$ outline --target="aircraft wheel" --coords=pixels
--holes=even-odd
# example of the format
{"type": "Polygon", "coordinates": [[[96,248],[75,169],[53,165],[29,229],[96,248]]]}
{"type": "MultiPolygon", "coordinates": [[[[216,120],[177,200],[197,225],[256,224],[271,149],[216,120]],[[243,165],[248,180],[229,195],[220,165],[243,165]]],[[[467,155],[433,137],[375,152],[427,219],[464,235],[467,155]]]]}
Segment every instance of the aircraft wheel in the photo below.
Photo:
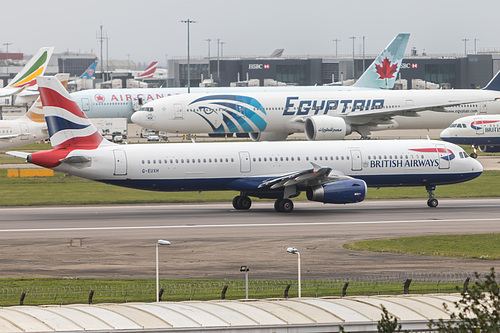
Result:
{"type": "Polygon", "coordinates": [[[280,212],[280,207],[279,209],[280,203],[283,200],[277,199],[274,203],[274,207],[275,211],[280,212]]]}
{"type": "Polygon", "coordinates": [[[239,208],[240,210],[238,203],[241,197],[242,196],[237,196],[233,198],[232,204],[234,208],[238,210],[239,208]]]}
{"type": "Polygon", "coordinates": [[[280,201],[279,206],[280,212],[285,212],[287,213],[292,212],[294,207],[293,202],[289,199],[284,199],[280,201]]]}
{"type": "Polygon", "coordinates": [[[237,209],[244,210],[248,210],[251,206],[252,203],[250,198],[247,196],[240,196],[238,200],[237,199],[237,204],[239,208],[237,209]]]}
{"type": "Polygon", "coordinates": [[[430,199],[427,202],[427,204],[428,206],[433,208],[438,206],[438,200],[434,198],[430,199]]]}
{"type": "Polygon", "coordinates": [[[470,154],[470,157],[474,158],[475,159],[476,159],[478,155],[476,155],[478,154],[474,152],[470,154]]]}

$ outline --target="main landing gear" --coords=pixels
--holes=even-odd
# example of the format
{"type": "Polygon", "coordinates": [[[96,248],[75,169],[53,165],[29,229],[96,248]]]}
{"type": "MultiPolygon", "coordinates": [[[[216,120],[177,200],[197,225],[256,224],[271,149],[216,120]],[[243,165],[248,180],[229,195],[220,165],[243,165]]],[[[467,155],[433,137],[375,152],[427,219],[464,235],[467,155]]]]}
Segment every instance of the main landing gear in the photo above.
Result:
{"type": "Polygon", "coordinates": [[[250,198],[248,196],[244,195],[239,195],[241,196],[237,196],[234,198],[232,203],[234,208],[237,210],[248,210],[251,206],[252,202],[250,198]]]}
{"type": "Polygon", "coordinates": [[[438,206],[438,201],[434,196],[435,186],[426,186],[426,189],[428,193],[429,198],[427,202],[427,205],[432,208],[434,208],[438,206]]]}
{"type": "Polygon", "coordinates": [[[278,212],[284,212],[288,213],[293,211],[294,206],[292,201],[289,199],[277,199],[274,204],[274,209],[278,212]]]}
{"type": "MultiPolygon", "coordinates": [[[[252,202],[250,198],[246,195],[242,194],[235,197],[232,202],[233,206],[236,210],[248,210],[251,206],[252,202]]],[[[277,212],[292,212],[294,207],[293,202],[289,199],[285,199],[279,198],[274,202],[274,207],[277,212]]]]}

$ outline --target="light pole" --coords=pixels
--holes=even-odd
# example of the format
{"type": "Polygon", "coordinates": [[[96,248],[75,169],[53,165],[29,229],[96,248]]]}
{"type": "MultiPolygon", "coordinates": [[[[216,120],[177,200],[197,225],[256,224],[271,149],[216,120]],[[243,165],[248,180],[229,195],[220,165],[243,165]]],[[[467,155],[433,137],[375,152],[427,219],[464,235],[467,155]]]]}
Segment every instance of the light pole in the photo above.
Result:
{"type": "Polygon", "coordinates": [[[189,19],[185,20],[182,20],[181,23],[187,23],[187,48],[188,66],[188,93],[190,93],[190,48],[189,27],[190,23],[198,23],[195,21],[193,21],[189,19]]]}
{"type": "Polygon", "coordinates": [[[469,39],[465,38],[461,40],[464,41],[465,47],[465,56],[467,56],[467,41],[469,41],[469,39]]]}
{"type": "Polygon", "coordinates": [[[246,297],[244,298],[248,299],[248,277],[249,267],[247,266],[241,266],[240,268],[240,272],[244,272],[245,274],[245,283],[246,297]]]}
{"type": "Polygon", "coordinates": [[[365,70],[365,42],[366,36],[362,36],[363,43],[362,47],[363,53],[363,74],[365,70]]]}
{"type": "Polygon", "coordinates": [[[338,42],[341,40],[337,39],[332,40],[335,42],[335,57],[338,58],[338,42]]]}
{"type": "Polygon", "coordinates": [[[289,247],[288,249],[287,247],[287,252],[293,254],[297,254],[298,258],[298,297],[301,298],[301,262],[299,250],[294,247],[289,247]]]}
{"type": "Polygon", "coordinates": [[[168,245],[172,244],[168,241],[164,240],[158,240],[156,244],[156,302],[159,302],[159,257],[158,252],[159,245],[168,245]]]}
{"type": "Polygon", "coordinates": [[[355,59],[355,41],[356,37],[355,36],[351,36],[351,37],[348,38],[351,39],[352,39],[353,43],[353,57],[352,55],[353,59],[353,80],[355,76],[355,63],[354,65],[355,59]]]}
{"type": "Polygon", "coordinates": [[[8,60],[9,54],[8,49],[9,45],[12,45],[12,43],[6,42],[8,43],[4,43],[2,44],[6,46],[6,60],[7,74],[9,74],[9,64],[8,60]]]}
{"type": "Polygon", "coordinates": [[[474,54],[477,54],[477,48],[476,50],[477,42],[478,41],[480,40],[476,38],[474,38],[474,39],[474,54]]]}

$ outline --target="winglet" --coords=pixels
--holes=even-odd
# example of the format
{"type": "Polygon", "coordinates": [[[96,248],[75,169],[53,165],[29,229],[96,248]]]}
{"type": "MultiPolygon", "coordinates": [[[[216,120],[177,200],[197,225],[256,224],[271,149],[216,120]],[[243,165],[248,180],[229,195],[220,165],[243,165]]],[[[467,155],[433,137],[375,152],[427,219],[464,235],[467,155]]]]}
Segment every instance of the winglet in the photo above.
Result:
{"type": "Polygon", "coordinates": [[[397,78],[408,42],[410,34],[406,33],[400,33],[392,40],[388,46],[384,49],[370,66],[363,74],[354,85],[355,87],[368,88],[375,88],[392,89],[397,78]]]}

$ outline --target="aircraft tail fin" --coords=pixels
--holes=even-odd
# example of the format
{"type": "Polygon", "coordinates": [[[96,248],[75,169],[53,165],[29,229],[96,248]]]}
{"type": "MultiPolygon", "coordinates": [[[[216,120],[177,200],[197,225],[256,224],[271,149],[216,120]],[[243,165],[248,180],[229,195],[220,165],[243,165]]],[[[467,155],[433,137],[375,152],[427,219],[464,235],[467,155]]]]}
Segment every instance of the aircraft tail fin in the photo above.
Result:
{"type": "Polygon", "coordinates": [[[53,149],[63,149],[70,151],[77,149],[94,149],[104,144],[112,144],[102,136],[79,107],[72,99],[67,91],[56,77],[47,77],[39,76],[37,80],[46,121],[53,149]]]}
{"type": "Polygon", "coordinates": [[[368,88],[373,88],[392,89],[397,78],[408,42],[410,34],[406,33],[399,33],[388,45],[368,68],[354,85],[355,87],[368,88]]]}
{"type": "Polygon", "coordinates": [[[84,78],[90,79],[93,78],[98,62],[99,61],[94,61],[80,77],[81,78],[83,79],[84,78]]]}
{"type": "Polygon", "coordinates": [[[500,91],[500,72],[499,70],[496,74],[490,81],[483,89],[486,90],[500,91]]]}
{"type": "Polygon", "coordinates": [[[155,75],[154,74],[156,71],[158,63],[158,61],[153,61],[145,70],[136,77],[136,79],[140,79],[151,78],[155,75]]]}
{"type": "Polygon", "coordinates": [[[18,74],[10,82],[7,86],[9,88],[19,88],[19,89],[28,87],[36,85],[36,77],[44,74],[54,49],[54,47],[42,47],[30,60],[18,74]]]}
{"type": "Polygon", "coordinates": [[[45,121],[43,109],[40,97],[38,97],[34,103],[31,106],[27,112],[23,117],[29,119],[29,121],[32,121],[38,123],[45,123],[45,121]]]}

